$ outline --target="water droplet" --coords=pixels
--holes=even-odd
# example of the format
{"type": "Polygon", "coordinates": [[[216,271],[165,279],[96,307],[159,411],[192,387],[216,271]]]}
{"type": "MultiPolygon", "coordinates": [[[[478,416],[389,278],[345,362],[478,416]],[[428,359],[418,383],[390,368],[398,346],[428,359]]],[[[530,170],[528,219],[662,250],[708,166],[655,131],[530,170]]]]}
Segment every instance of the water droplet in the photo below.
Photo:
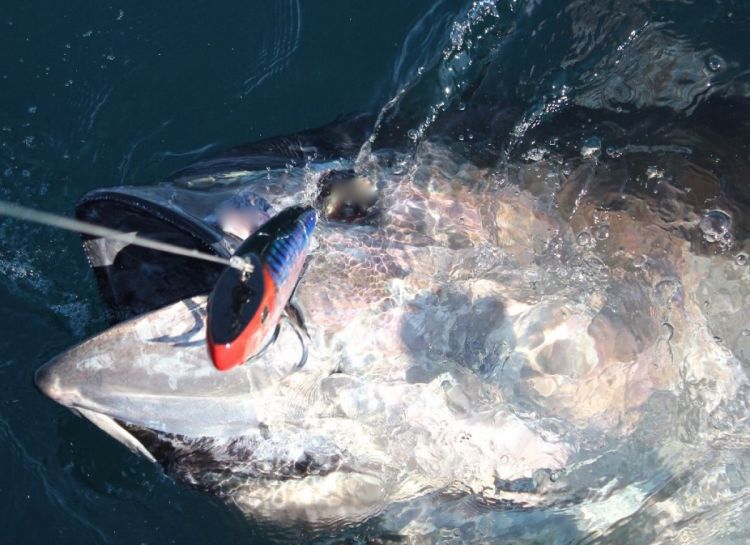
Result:
{"type": "Polygon", "coordinates": [[[602,224],[597,226],[593,229],[593,233],[595,237],[599,240],[604,240],[608,238],[610,233],[609,228],[607,225],[602,224]]]}
{"type": "Polygon", "coordinates": [[[710,70],[714,72],[718,71],[722,68],[724,63],[722,58],[717,55],[711,55],[707,61],[707,65],[710,70]]]}
{"type": "Polygon", "coordinates": [[[647,169],[646,174],[648,179],[659,179],[663,178],[664,174],[663,170],[662,170],[655,166],[649,166],[647,169]]]}
{"type": "Polygon", "coordinates": [[[704,239],[710,243],[731,239],[731,219],[729,215],[723,211],[719,209],[708,211],[699,222],[699,227],[704,235],[704,239]]]}
{"type": "Polygon", "coordinates": [[[743,253],[740,253],[735,256],[735,263],[739,266],[744,266],[748,264],[749,259],[747,254],[743,253]]]}
{"type": "Polygon", "coordinates": [[[591,235],[586,231],[582,231],[584,232],[579,233],[576,240],[578,244],[582,246],[586,246],[590,244],[592,240],[591,235]]]}
{"type": "Polygon", "coordinates": [[[633,260],[633,266],[637,268],[643,268],[646,264],[648,259],[647,256],[643,255],[638,255],[640,256],[636,256],[633,260]]]}
{"type": "Polygon", "coordinates": [[[622,157],[623,153],[620,149],[610,146],[611,147],[607,147],[606,151],[607,155],[613,158],[617,158],[622,157]]]}
{"type": "Polygon", "coordinates": [[[668,342],[673,338],[674,332],[674,327],[668,322],[664,322],[662,325],[662,339],[668,342]]]}
{"type": "Polygon", "coordinates": [[[558,471],[553,471],[549,474],[549,478],[551,482],[556,482],[560,477],[560,472],[558,471]]]}
{"type": "Polygon", "coordinates": [[[504,464],[509,462],[509,456],[507,455],[502,455],[500,458],[500,462],[504,464]]]}
{"type": "Polygon", "coordinates": [[[601,152],[602,143],[600,138],[596,136],[592,136],[584,141],[581,148],[580,153],[584,159],[594,159],[598,158],[601,152]]]}
{"type": "Polygon", "coordinates": [[[460,141],[464,141],[465,138],[463,134],[461,134],[458,136],[458,140],[460,141]]]}
{"type": "Polygon", "coordinates": [[[460,111],[465,111],[466,107],[466,104],[462,102],[461,101],[458,105],[459,112],[460,111]]]}
{"type": "Polygon", "coordinates": [[[547,152],[547,149],[534,147],[528,150],[526,154],[526,158],[531,161],[536,162],[541,161],[544,157],[547,152]]]}

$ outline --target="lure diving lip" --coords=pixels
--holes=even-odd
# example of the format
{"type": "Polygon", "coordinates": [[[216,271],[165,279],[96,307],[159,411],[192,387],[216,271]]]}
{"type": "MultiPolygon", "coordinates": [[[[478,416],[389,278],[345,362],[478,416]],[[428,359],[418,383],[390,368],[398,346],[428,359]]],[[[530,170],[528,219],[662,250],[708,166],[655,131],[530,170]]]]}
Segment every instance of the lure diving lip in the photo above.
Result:
{"type": "Polygon", "coordinates": [[[218,370],[228,370],[243,363],[260,352],[273,334],[283,311],[297,284],[308,251],[311,235],[317,221],[316,211],[311,207],[294,206],[284,210],[266,222],[238,248],[235,254],[252,265],[252,272],[248,273],[229,267],[221,274],[208,300],[207,321],[207,343],[209,355],[218,370]]]}

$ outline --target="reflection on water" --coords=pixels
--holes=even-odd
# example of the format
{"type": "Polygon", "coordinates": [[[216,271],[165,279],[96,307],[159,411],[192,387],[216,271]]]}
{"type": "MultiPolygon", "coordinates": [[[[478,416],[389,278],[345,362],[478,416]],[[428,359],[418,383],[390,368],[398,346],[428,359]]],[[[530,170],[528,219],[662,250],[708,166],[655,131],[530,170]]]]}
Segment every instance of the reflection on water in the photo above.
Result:
{"type": "MultiPolygon", "coordinates": [[[[591,157],[549,158],[513,165],[507,174],[468,167],[461,156],[422,141],[405,177],[384,170],[382,227],[391,241],[415,246],[406,255],[393,249],[396,275],[367,276],[369,290],[398,280],[398,296],[411,301],[405,310],[396,310],[373,330],[384,331],[385,323],[402,322],[401,341],[411,353],[410,382],[438,383],[464,366],[482,381],[481,389],[464,378],[447,388],[445,401],[453,412],[452,432],[468,434],[451,450],[462,453],[455,460],[436,445],[442,436],[429,435],[436,456],[450,460],[451,471],[431,466],[434,486],[445,477],[477,494],[473,500],[436,496],[420,500],[424,513],[408,520],[407,531],[426,535],[426,542],[442,537],[471,540],[499,534],[523,541],[567,542],[572,535],[609,540],[620,535],[629,542],[649,542],[657,535],[702,542],[715,537],[713,522],[702,528],[702,516],[722,511],[741,512],[745,488],[741,475],[747,435],[747,310],[750,299],[750,272],[739,250],[735,221],[727,210],[693,205],[686,196],[706,191],[712,179],[688,160],[675,161],[659,172],[658,192],[646,187],[622,188],[622,176],[632,161],[591,157]],[[528,485],[503,475],[509,460],[495,447],[481,444],[483,432],[474,427],[483,414],[500,415],[498,407],[509,407],[533,433],[513,447],[512,459],[526,456],[528,485]],[[528,528],[533,520],[546,520],[540,534],[528,528]],[[533,442],[543,437],[553,459],[540,459],[545,444],[533,442]]],[[[368,373],[389,376],[401,346],[392,349],[381,369],[362,341],[345,356],[367,362],[368,373]]],[[[405,523],[403,511],[392,507],[386,517],[405,523]]],[[[369,306],[390,290],[384,287],[369,306]]],[[[357,331],[356,316],[347,328],[357,331]]],[[[418,449],[419,438],[407,444],[418,449]]]]}
{"type": "MultiPolygon", "coordinates": [[[[750,530],[739,516],[747,506],[748,393],[750,282],[747,253],[748,147],[747,58],[732,42],[748,26],[747,8],[737,3],[716,7],[655,2],[591,4],[473,2],[456,20],[439,59],[415,71],[403,93],[385,109],[368,150],[412,145],[413,154],[402,166],[415,188],[404,191],[391,177],[384,184],[384,197],[395,209],[393,239],[465,248],[500,247],[502,255],[471,262],[469,277],[451,277],[451,285],[463,290],[464,302],[452,303],[438,289],[430,311],[438,314],[406,332],[417,352],[431,348],[430,358],[449,357],[478,373],[529,426],[555,433],[569,449],[564,467],[534,473],[531,488],[541,506],[527,510],[492,507],[496,497],[529,498],[496,482],[494,492],[475,499],[435,499],[406,525],[426,541],[457,542],[502,536],[515,542],[739,542],[750,530]],[[484,317],[488,293],[497,298],[499,307],[484,317]],[[455,310],[463,304],[472,308],[465,317],[455,310]],[[482,333],[490,319],[494,327],[482,333]]],[[[440,275],[430,278],[429,294],[440,275]]]]}

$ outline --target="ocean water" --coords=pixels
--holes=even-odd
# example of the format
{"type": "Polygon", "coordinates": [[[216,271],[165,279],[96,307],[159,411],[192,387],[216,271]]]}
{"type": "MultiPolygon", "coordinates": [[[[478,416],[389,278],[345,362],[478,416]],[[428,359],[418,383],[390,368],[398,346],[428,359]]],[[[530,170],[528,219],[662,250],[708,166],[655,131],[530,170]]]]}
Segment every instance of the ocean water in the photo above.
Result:
{"type": "MultiPolygon", "coordinates": [[[[383,533],[376,520],[313,538],[323,542],[407,541],[622,542],[746,543],[750,537],[742,515],[748,508],[748,369],[750,362],[748,242],[750,99],[750,12],[745,2],[633,1],[570,1],[309,2],[279,0],[244,4],[188,2],[167,6],[32,2],[8,7],[0,18],[0,198],[70,216],[78,196],[100,186],[148,184],[197,159],[233,145],[319,126],[341,116],[364,111],[374,113],[373,134],[361,157],[398,150],[419,164],[453,165],[440,171],[497,184],[495,195],[521,209],[528,194],[551,210],[561,207],[588,262],[630,274],[662,256],[660,247],[634,227],[649,222],[685,242],[699,259],[672,263],[683,272],[683,284],[656,283],[656,296],[690,301],[715,352],[683,351],[684,362],[701,358],[703,375],[688,365],[675,365],[676,378],[667,386],[656,380],[643,417],[609,425],[636,439],[611,443],[623,448],[583,460],[561,486],[547,483],[558,504],[546,509],[525,511],[510,523],[499,506],[449,508],[404,531],[405,537],[383,533]],[[618,240],[621,246],[599,250],[596,241],[618,240]],[[461,175],[461,164],[472,165],[483,174],[461,175]],[[521,534],[517,520],[530,528],[521,534]]],[[[300,542],[314,539],[301,529],[254,523],[213,496],[185,488],[34,389],[32,373],[52,356],[106,327],[105,316],[77,236],[2,219],[0,223],[0,463],[0,543],[233,543],[300,542]]],[[[646,321],[660,329],[642,336],[671,340],[681,319],[664,314],[646,321]]],[[[521,221],[508,240],[527,226],[521,221]]]]}

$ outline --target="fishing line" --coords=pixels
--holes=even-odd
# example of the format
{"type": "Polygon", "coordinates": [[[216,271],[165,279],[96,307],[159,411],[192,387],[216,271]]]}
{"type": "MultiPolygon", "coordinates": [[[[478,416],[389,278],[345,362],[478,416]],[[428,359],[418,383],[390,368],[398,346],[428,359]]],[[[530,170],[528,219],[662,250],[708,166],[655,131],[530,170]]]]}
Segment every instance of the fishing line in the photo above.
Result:
{"type": "Polygon", "coordinates": [[[98,225],[28,208],[0,200],[0,216],[4,216],[89,235],[100,237],[159,251],[220,264],[237,269],[246,274],[251,273],[253,269],[252,265],[239,256],[233,256],[229,259],[187,248],[143,237],[133,233],[126,233],[98,225]]]}

